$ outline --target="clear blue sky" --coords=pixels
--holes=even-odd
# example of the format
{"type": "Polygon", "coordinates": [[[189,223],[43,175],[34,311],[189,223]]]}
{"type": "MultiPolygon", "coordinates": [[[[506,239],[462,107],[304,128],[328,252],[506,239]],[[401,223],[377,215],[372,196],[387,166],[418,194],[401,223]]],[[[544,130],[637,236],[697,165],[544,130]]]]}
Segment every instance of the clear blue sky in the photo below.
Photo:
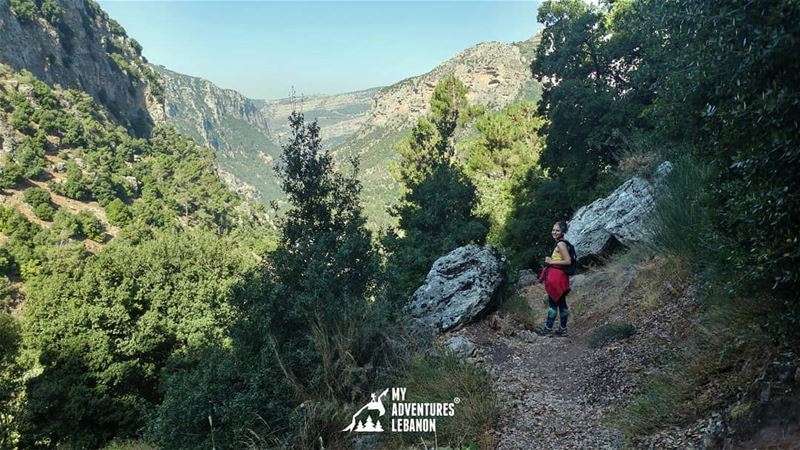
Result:
{"type": "Polygon", "coordinates": [[[100,5],[126,29],[129,35],[141,43],[149,61],[179,72],[208,79],[221,87],[235,89],[252,98],[280,98],[289,96],[292,87],[300,94],[332,94],[391,84],[408,77],[425,73],[460,50],[485,41],[513,42],[529,38],[540,28],[535,19],[538,1],[486,1],[482,2],[450,1],[439,2],[339,1],[157,1],[99,0],[100,5]]]}

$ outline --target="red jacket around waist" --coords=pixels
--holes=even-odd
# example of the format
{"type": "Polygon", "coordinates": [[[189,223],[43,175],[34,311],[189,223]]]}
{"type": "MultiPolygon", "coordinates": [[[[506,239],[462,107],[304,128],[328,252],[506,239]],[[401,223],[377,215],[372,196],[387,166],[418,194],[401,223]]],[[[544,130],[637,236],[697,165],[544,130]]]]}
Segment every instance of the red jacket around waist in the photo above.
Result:
{"type": "Polygon", "coordinates": [[[558,268],[550,267],[545,267],[542,271],[539,278],[544,284],[545,290],[550,298],[554,301],[557,302],[566,294],[570,292],[569,278],[565,271],[558,268]]]}

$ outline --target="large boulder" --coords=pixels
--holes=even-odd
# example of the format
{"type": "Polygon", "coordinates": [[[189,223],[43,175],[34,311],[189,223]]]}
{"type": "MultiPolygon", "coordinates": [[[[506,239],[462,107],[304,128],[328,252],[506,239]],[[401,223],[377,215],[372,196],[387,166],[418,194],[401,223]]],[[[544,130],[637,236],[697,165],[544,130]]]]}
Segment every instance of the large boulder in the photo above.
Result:
{"type": "Polygon", "coordinates": [[[506,271],[506,261],[497,249],[491,246],[468,245],[456,249],[435,261],[423,285],[416,290],[412,296],[407,311],[417,325],[440,332],[446,331],[480,317],[499,302],[506,271]]]}
{"type": "MultiPolygon", "coordinates": [[[[564,237],[574,245],[579,261],[583,262],[609,254],[619,247],[627,247],[639,242],[645,237],[644,220],[654,208],[654,186],[644,178],[634,177],[624,183],[606,198],[599,199],[577,211],[570,222],[568,234],[564,237]]],[[[673,166],[668,162],[664,162],[658,167],[655,178],[657,183],[663,179],[673,166]]]]}

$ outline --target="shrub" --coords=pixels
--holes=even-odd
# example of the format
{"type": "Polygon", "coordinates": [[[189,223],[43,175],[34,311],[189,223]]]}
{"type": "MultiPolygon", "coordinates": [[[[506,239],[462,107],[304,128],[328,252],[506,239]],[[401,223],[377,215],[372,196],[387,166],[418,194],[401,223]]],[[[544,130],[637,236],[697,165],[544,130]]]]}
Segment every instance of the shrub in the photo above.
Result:
{"type": "Polygon", "coordinates": [[[53,223],[50,230],[56,237],[61,239],[76,238],[81,235],[81,224],[75,215],[73,215],[62,209],[60,209],[54,214],[53,223]]]}
{"type": "Polygon", "coordinates": [[[12,162],[5,162],[7,163],[0,168],[0,189],[4,189],[12,187],[17,183],[22,176],[23,171],[21,167],[17,164],[12,162]]]}
{"type": "Polygon", "coordinates": [[[45,203],[41,203],[34,207],[33,210],[34,214],[39,218],[46,221],[51,221],[55,212],[55,208],[51,204],[45,203]]]}
{"type": "Polygon", "coordinates": [[[672,169],[657,195],[654,211],[649,220],[647,227],[649,231],[648,244],[658,253],[664,253],[674,255],[691,262],[706,265],[715,246],[708,210],[703,203],[703,191],[708,179],[708,171],[703,164],[689,157],[684,157],[675,161],[672,169]]]}
{"type": "Polygon", "coordinates": [[[98,242],[102,242],[105,240],[104,227],[98,218],[89,212],[83,211],[77,214],[76,218],[80,224],[81,234],[91,240],[98,242]]]}
{"type": "Polygon", "coordinates": [[[47,190],[37,187],[32,187],[24,190],[24,201],[34,208],[41,204],[50,204],[51,200],[50,194],[47,190]]]}
{"type": "Polygon", "coordinates": [[[32,0],[10,0],[10,5],[11,11],[17,18],[20,22],[25,23],[32,22],[35,18],[38,12],[35,2],[32,0]]]}
{"type": "Polygon", "coordinates": [[[113,225],[121,227],[130,223],[132,217],[129,209],[126,204],[119,199],[114,199],[105,208],[108,221],[113,225]]]}
{"type": "MultiPolygon", "coordinates": [[[[456,397],[460,401],[455,406],[455,416],[437,418],[437,438],[439,444],[457,448],[467,447],[472,442],[477,442],[480,448],[494,448],[494,443],[488,432],[492,429],[497,418],[498,410],[490,376],[484,369],[478,366],[459,361],[454,355],[447,353],[433,356],[415,356],[397,384],[407,388],[406,402],[453,402],[456,397]]],[[[421,435],[414,433],[397,433],[390,436],[409,444],[419,442],[421,435]]]]}

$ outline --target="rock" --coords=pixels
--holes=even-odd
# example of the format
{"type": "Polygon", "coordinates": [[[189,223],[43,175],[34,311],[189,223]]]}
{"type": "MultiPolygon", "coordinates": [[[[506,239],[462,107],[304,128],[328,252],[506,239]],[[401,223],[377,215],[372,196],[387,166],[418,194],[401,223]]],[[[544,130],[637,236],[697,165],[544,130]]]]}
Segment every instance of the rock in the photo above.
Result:
{"type": "Polygon", "coordinates": [[[135,196],[138,196],[140,192],[140,185],[139,181],[136,177],[132,176],[124,176],[123,178],[131,187],[135,196]]]}
{"type": "Polygon", "coordinates": [[[518,276],[517,287],[522,288],[536,284],[538,281],[538,276],[531,270],[527,269],[523,269],[518,272],[518,276]]]}
{"type": "Polygon", "coordinates": [[[653,188],[649,182],[639,177],[635,177],[627,181],[607,197],[580,208],[575,214],[570,222],[566,237],[574,246],[580,263],[590,259],[608,254],[621,246],[629,246],[644,239],[643,219],[652,211],[654,203],[653,188]]]}
{"type": "Polygon", "coordinates": [[[412,296],[406,310],[418,326],[429,328],[443,332],[481,317],[499,302],[501,293],[501,286],[505,278],[506,259],[492,246],[467,245],[456,249],[435,261],[423,285],[418,288],[412,296]]]}
{"type": "Polygon", "coordinates": [[[464,336],[458,335],[459,336],[454,336],[447,340],[446,345],[460,360],[464,360],[474,354],[477,346],[464,336]]]}
{"type": "Polygon", "coordinates": [[[664,161],[657,167],[655,175],[655,181],[654,179],[656,185],[660,185],[665,179],[668,174],[672,171],[673,167],[672,163],[668,161],[664,161]]]}
{"type": "Polygon", "coordinates": [[[61,162],[57,162],[54,167],[54,170],[59,173],[62,173],[66,171],[66,163],[62,161],[61,162]]]}

